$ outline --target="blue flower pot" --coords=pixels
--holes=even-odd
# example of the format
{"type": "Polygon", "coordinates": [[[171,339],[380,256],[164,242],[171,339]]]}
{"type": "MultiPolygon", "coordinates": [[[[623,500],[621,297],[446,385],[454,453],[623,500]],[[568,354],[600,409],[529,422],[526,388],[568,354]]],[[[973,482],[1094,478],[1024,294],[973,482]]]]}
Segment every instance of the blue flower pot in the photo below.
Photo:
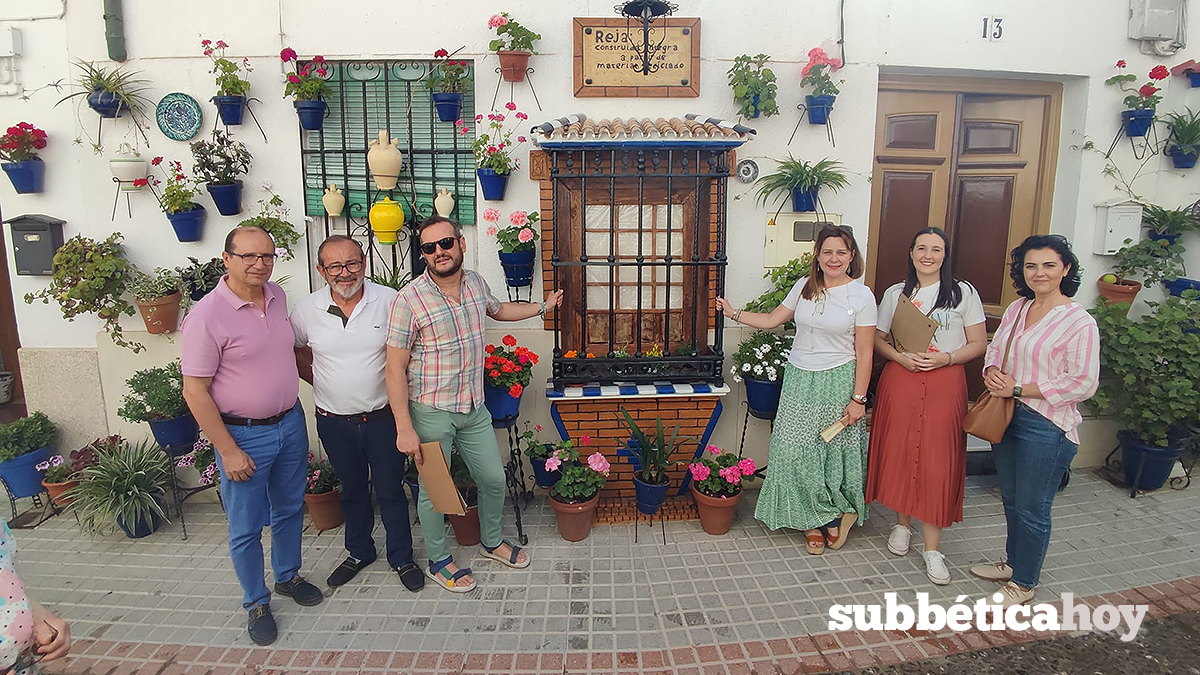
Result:
{"type": "MultiPolygon", "coordinates": [[[[556,484],[561,477],[561,471],[547,471],[544,465],[546,460],[542,460],[530,458],[530,462],[534,476],[536,485],[543,488],[549,488],[556,484]]],[[[552,447],[548,443],[546,447],[552,447]]]]}
{"type": "Polygon", "coordinates": [[[166,215],[175,231],[178,241],[183,242],[195,242],[201,240],[207,211],[200,205],[195,205],[194,209],[166,215]]]}
{"type": "Polygon", "coordinates": [[[1184,277],[1179,277],[1171,281],[1163,280],[1163,284],[1171,295],[1178,297],[1182,297],[1183,292],[1187,290],[1195,290],[1200,291],[1200,281],[1184,277]]]}
{"type": "Polygon", "coordinates": [[[792,190],[793,211],[798,212],[812,212],[816,211],[816,204],[818,189],[803,191],[797,188],[792,190]]]}
{"type": "Polygon", "coordinates": [[[89,94],[86,100],[89,106],[103,118],[114,118],[119,117],[122,111],[128,109],[117,95],[112,93],[106,92],[100,89],[95,89],[89,94]]]}
{"type": "Polygon", "coordinates": [[[758,118],[761,113],[759,106],[760,95],[755,94],[752,99],[752,111],[749,117],[752,119],[758,118]]]}
{"type": "Polygon", "coordinates": [[[1194,88],[1200,87],[1200,72],[1188,71],[1188,75],[1191,87],[1194,88]]]}
{"type": "Polygon", "coordinates": [[[639,478],[640,472],[634,474],[633,479],[635,486],[636,502],[638,510],[643,514],[652,515],[658,511],[665,499],[666,493],[670,486],[670,481],[661,485],[656,485],[644,482],[639,478]]]}
{"type": "Polygon", "coordinates": [[[498,255],[504,271],[507,285],[511,287],[524,287],[531,286],[534,268],[536,249],[509,253],[499,252],[498,255]]]}
{"type": "Polygon", "coordinates": [[[520,398],[515,398],[510,395],[507,388],[489,385],[485,384],[484,389],[485,404],[492,416],[494,428],[504,428],[514,425],[519,414],[520,398]]]}
{"type": "Polygon", "coordinates": [[[199,434],[198,424],[190,412],[169,420],[153,421],[148,422],[153,436],[157,444],[171,457],[176,457],[191,452],[199,434]]]}
{"type": "Polygon", "coordinates": [[[837,96],[829,95],[814,96],[808,95],[806,99],[807,113],[810,124],[817,125],[825,125],[828,121],[828,117],[837,96]]]}
{"type": "Polygon", "coordinates": [[[313,131],[321,130],[323,125],[323,119],[328,107],[326,103],[322,100],[299,100],[292,102],[297,113],[300,125],[302,129],[313,131]]]}
{"type": "Polygon", "coordinates": [[[1163,234],[1152,230],[1148,230],[1147,235],[1151,240],[1158,241],[1165,241],[1169,244],[1173,244],[1178,240],[1181,235],[1179,234],[1163,234]]]}
{"type": "MultiPolygon", "coordinates": [[[[143,538],[150,535],[160,527],[162,520],[157,512],[151,512],[149,520],[144,517],[138,519],[130,528],[119,515],[116,519],[118,527],[125,533],[128,538],[143,538]]],[[[162,499],[156,495],[155,500],[162,507],[162,499]]]]}
{"type": "Polygon", "coordinates": [[[39,159],[32,159],[18,162],[0,164],[0,166],[8,176],[18,194],[42,193],[44,184],[45,163],[39,159]]]}
{"type": "Polygon", "coordinates": [[[1171,157],[1173,162],[1174,168],[1181,169],[1189,169],[1195,167],[1197,160],[1200,155],[1200,145],[1191,144],[1187,145],[1182,145],[1174,144],[1168,149],[1168,153],[1171,157]]]}
{"type": "Polygon", "coordinates": [[[53,454],[50,445],[32,451],[7,461],[0,464],[0,475],[4,480],[10,495],[14,498],[29,497],[41,493],[44,489],[41,483],[45,472],[35,468],[37,464],[47,460],[53,454]]]}
{"type": "Polygon", "coordinates": [[[1122,464],[1128,487],[1135,487],[1140,490],[1158,490],[1165,484],[1180,454],[1181,447],[1161,448],[1147,444],[1130,432],[1119,431],[1118,438],[1122,451],[1122,464]]]}
{"type": "Polygon", "coordinates": [[[246,104],[246,96],[223,96],[219,95],[213,97],[212,101],[217,107],[219,116],[224,124],[228,126],[241,125],[243,120],[244,108],[246,104]]]}
{"type": "Polygon", "coordinates": [[[1146,136],[1153,122],[1154,116],[1154,110],[1141,109],[1139,110],[1125,110],[1120,113],[1127,136],[1132,137],[1142,137],[1146,136]]]}
{"type": "Polygon", "coordinates": [[[488,168],[479,168],[477,174],[485,200],[492,201],[500,201],[504,200],[509,174],[497,174],[494,169],[488,168]]]}
{"type": "Polygon", "coordinates": [[[207,184],[206,189],[210,194],[219,213],[225,216],[237,215],[241,213],[241,200],[243,183],[240,179],[231,184],[225,185],[207,184]]]}
{"type": "Polygon", "coordinates": [[[437,112],[440,121],[445,122],[454,122],[460,119],[463,100],[463,94],[460,92],[438,92],[431,95],[432,100],[437,112]]]}
{"type": "Polygon", "coordinates": [[[782,389],[782,381],[772,382],[744,377],[747,401],[750,414],[761,419],[773,419],[777,412],[782,389]]]}

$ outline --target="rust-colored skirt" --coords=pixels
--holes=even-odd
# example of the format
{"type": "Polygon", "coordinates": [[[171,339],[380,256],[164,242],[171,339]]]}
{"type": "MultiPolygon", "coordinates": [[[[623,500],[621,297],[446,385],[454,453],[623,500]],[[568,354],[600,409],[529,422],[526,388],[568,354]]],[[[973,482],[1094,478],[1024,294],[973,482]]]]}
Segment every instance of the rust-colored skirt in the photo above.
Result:
{"type": "Polygon", "coordinates": [[[963,419],[967,410],[967,387],[963,365],[954,365],[927,372],[911,372],[897,363],[889,361],[883,370],[878,386],[869,441],[866,502],[874,501],[903,514],[908,514],[924,523],[944,528],[962,520],[965,477],[966,434],[963,430],[963,419]]]}

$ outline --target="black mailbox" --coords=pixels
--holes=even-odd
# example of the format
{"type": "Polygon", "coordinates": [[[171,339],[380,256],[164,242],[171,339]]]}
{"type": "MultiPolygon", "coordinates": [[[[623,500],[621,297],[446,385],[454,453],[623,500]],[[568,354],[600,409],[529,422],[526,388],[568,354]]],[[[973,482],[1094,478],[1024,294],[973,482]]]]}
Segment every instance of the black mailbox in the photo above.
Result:
{"type": "Polygon", "coordinates": [[[11,225],[13,247],[17,275],[51,275],[54,255],[63,244],[63,220],[39,214],[31,214],[15,217],[4,222],[11,225]]]}

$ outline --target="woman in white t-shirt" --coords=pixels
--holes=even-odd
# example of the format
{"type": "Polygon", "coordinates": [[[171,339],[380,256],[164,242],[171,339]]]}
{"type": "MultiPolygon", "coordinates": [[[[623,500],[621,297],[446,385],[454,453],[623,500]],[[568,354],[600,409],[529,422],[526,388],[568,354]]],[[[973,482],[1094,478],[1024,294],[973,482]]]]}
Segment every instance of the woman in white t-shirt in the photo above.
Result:
{"type": "Polygon", "coordinates": [[[820,555],[827,547],[837,549],[845,543],[851,525],[866,518],[864,487],[866,456],[866,429],[859,422],[865,415],[866,394],[871,372],[876,309],[872,292],[857,279],[862,274],[862,259],[850,227],[828,225],[816,236],[812,276],[799,279],[781,305],[767,314],[737,311],[724,299],[717,298],[717,308],[735,321],[755,328],[770,329],[794,319],[797,331],[785,370],[780,402],[774,425],[765,478],[754,516],[772,529],[787,527],[805,531],[807,553],[820,555]],[[827,444],[820,434],[839,421],[847,426],[827,444]]]}
{"type": "Polygon", "coordinates": [[[887,543],[892,554],[903,555],[910,550],[912,517],[922,521],[926,575],[937,585],[949,584],[950,576],[944,557],[938,549],[942,529],[962,520],[965,475],[966,437],[962,423],[967,410],[967,387],[963,365],[982,355],[987,346],[984,309],[979,295],[970,284],[953,278],[949,264],[950,244],[943,230],[931,226],[918,232],[910,245],[907,280],[886,289],[879,307],[875,348],[878,355],[887,360],[877,388],[870,439],[866,498],[895,510],[898,516],[887,543]],[[898,301],[902,292],[917,308],[939,323],[931,344],[925,353],[901,353],[884,339],[891,327],[898,301]]]}

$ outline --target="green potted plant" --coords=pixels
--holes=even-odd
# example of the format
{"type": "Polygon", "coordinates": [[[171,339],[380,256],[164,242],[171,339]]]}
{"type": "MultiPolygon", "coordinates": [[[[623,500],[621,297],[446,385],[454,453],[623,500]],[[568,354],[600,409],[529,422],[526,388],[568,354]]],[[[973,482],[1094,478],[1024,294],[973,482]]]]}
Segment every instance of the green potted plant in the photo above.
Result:
{"type": "Polygon", "coordinates": [[[160,194],[158,187],[163,183],[154,177],[136,180],[135,186],[148,186],[151,190],[174,230],[179,242],[194,242],[201,240],[207,213],[203,206],[193,201],[199,190],[199,185],[195,179],[187,177],[183,172],[181,161],[167,161],[167,169],[162,168],[163,156],[152,158],[151,164],[163,172],[166,178],[166,184],[160,194]]]}
{"type": "MultiPolygon", "coordinates": [[[[78,97],[85,97],[86,103],[102,118],[118,118],[124,110],[129,112],[134,123],[142,137],[146,138],[147,111],[153,109],[155,104],[146,96],[151,82],[142,77],[142,73],[123,66],[115,66],[111,69],[78,59],[74,65],[79,71],[76,78],[69,85],[73,91],[59,100],[56,105],[78,97]]],[[[95,153],[100,153],[102,149],[99,138],[91,144],[95,153]]]]}
{"type": "Polygon", "coordinates": [[[30,415],[0,426],[0,474],[11,497],[18,498],[36,495],[42,491],[42,471],[36,467],[50,457],[57,430],[44,413],[37,411],[30,415]]]}
{"type": "Polygon", "coordinates": [[[147,422],[156,441],[168,454],[174,457],[190,452],[198,437],[198,426],[183,397],[183,383],[180,360],[177,359],[164,366],[153,367],[137,371],[125,381],[130,392],[123,396],[121,405],[117,412],[118,416],[131,423],[147,422]]]}
{"type": "Polygon", "coordinates": [[[328,459],[317,459],[313,453],[309,453],[304,500],[314,525],[319,532],[336,527],[344,522],[344,515],[340,502],[342,486],[328,459]]]}
{"type": "Polygon", "coordinates": [[[462,546],[469,546],[478,545],[481,540],[481,527],[478,515],[478,503],[477,484],[471,475],[466,463],[455,449],[451,453],[450,471],[451,477],[466,506],[466,511],[464,515],[451,514],[447,516],[458,544],[462,546]]]}
{"type": "MultiPolygon", "coordinates": [[[[516,105],[510,101],[505,107],[515,121],[513,128],[506,128],[505,123],[508,117],[505,113],[492,112],[487,114],[487,130],[479,131],[472,146],[476,161],[477,173],[485,200],[494,201],[503,200],[509,176],[520,166],[517,151],[518,146],[526,142],[527,137],[518,133],[514,140],[513,135],[517,130],[518,125],[528,120],[528,115],[516,109],[516,105]]],[[[458,132],[461,136],[470,132],[469,126],[464,121],[458,132]]],[[[476,125],[482,124],[484,116],[480,114],[475,117],[476,125]]]]}
{"type": "Polygon", "coordinates": [[[1129,137],[1145,137],[1153,123],[1156,105],[1161,101],[1160,90],[1154,83],[1166,79],[1170,74],[1165,66],[1157,65],[1149,73],[1150,81],[1135,89],[1132,85],[1139,79],[1136,75],[1122,72],[1126,66],[1126,62],[1122,59],[1115,64],[1119,72],[1105,81],[1105,85],[1114,85],[1127,94],[1124,99],[1126,110],[1121,112],[1122,126],[1129,137]]]}
{"type": "Polygon", "coordinates": [[[757,467],[751,458],[740,459],[732,453],[723,451],[715,445],[709,445],[706,452],[688,467],[691,484],[691,492],[697,506],[702,528],[709,534],[720,535],[726,534],[731,527],[738,502],[743,491],[743,483],[753,481],[757,467]]]}
{"type": "Polygon", "coordinates": [[[752,57],[744,54],[735,58],[734,64],[727,72],[728,81],[733,90],[734,101],[741,116],[749,118],[757,118],[761,114],[768,117],[779,113],[776,101],[777,90],[776,77],[772,70],[766,66],[770,58],[767,54],[760,53],[752,57]]]}
{"type": "Polygon", "coordinates": [[[497,32],[497,38],[489,41],[489,50],[496,52],[500,62],[502,79],[511,82],[522,82],[526,75],[530,56],[536,53],[533,43],[541,39],[541,35],[530,30],[521,25],[506,12],[489,17],[488,28],[497,32]]]}
{"type": "Polygon", "coordinates": [[[832,74],[844,66],[840,59],[830,58],[822,48],[815,47],[808,52],[809,60],[802,69],[800,87],[812,87],[812,92],[806,96],[807,114],[810,124],[820,125],[827,124],[828,115],[840,90],[833,81],[832,74]]]}
{"type": "Polygon", "coordinates": [[[502,337],[501,345],[488,344],[485,348],[484,371],[485,376],[484,387],[485,404],[493,418],[493,426],[500,428],[512,425],[519,414],[520,400],[525,388],[531,380],[533,366],[538,362],[538,355],[525,347],[517,345],[516,337],[509,334],[502,337]]]}
{"type": "Polygon", "coordinates": [[[227,271],[221,258],[214,257],[205,263],[200,263],[197,258],[189,256],[190,265],[176,268],[181,275],[182,287],[192,301],[198,301],[215,288],[227,271]]]}
{"type": "MultiPolygon", "coordinates": [[[[544,465],[546,460],[560,447],[565,443],[574,443],[569,440],[558,444],[544,443],[537,436],[543,429],[540,424],[534,425],[528,420],[524,421],[524,430],[519,438],[523,448],[523,452],[530,462],[536,483],[539,487],[550,488],[562,476],[558,471],[547,472],[544,465]]],[[[589,440],[585,435],[583,438],[589,440]]]]}
{"type": "Polygon", "coordinates": [[[579,462],[579,451],[573,446],[556,450],[545,462],[545,470],[550,471],[561,471],[561,477],[550,489],[550,505],[554,509],[559,533],[567,541],[580,541],[586,538],[590,531],[599,497],[599,492],[604,486],[611,467],[602,453],[596,452],[589,456],[585,464],[579,462]]]}
{"type": "MultiPolygon", "coordinates": [[[[768,313],[781,304],[791,290],[800,279],[811,274],[812,256],[811,252],[806,252],[799,258],[792,259],[778,268],[772,269],[763,274],[763,278],[770,280],[772,288],[744,306],[744,311],[768,313]]],[[[784,324],[784,334],[790,334],[794,332],[795,326],[794,322],[790,321],[784,324]]]]}
{"type": "Polygon", "coordinates": [[[301,239],[301,235],[288,219],[290,211],[284,204],[280,196],[272,192],[269,200],[259,200],[259,214],[241,221],[238,225],[257,227],[267,232],[271,237],[277,250],[282,252],[282,261],[291,260],[294,256],[296,248],[301,239]]]}
{"type": "Polygon", "coordinates": [[[37,128],[27,122],[21,122],[16,125],[8,128],[3,136],[0,136],[0,167],[8,176],[18,194],[38,193],[43,192],[45,165],[37,155],[37,151],[45,148],[47,144],[47,135],[45,131],[37,128]]]}
{"type": "Polygon", "coordinates": [[[463,90],[471,84],[468,62],[461,60],[454,60],[446,49],[440,48],[434,54],[434,58],[438,60],[424,81],[425,87],[431,91],[431,98],[441,122],[456,122],[460,119],[463,100],[463,90]]]}
{"type": "Polygon", "coordinates": [[[252,157],[247,147],[242,143],[233,139],[226,131],[214,130],[211,140],[202,140],[192,143],[190,147],[195,161],[193,169],[197,181],[205,184],[220,214],[228,216],[241,214],[241,198],[243,183],[239,176],[247,174],[252,162],[252,157]]]}
{"type": "Polygon", "coordinates": [[[215,450],[207,438],[200,436],[193,445],[191,451],[181,456],[176,460],[178,468],[184,468],[193,467],[199,472],[198,481],[199,486],[204,487],[216,485],[219,491],[219,468],[216,463],[215,450]]]}
{"type": "Polygon", "coordinates": [[[181,296],[182,279],[178,271],[158,267],[153,274],[147,274],[136,269],[128,289],[134,297],[135,303],[142,317],[148,332],[152,334],[160,334],[174,331],[177,327],[181,296]]]}
{"type": "Polygon", "coordinates": [[[1200,219],[1193,215],[1190,208],[1169,209],[1152,204],[1148,204],[1143,207],[1142,225],[1148,229],[1148,236],[1155,240],[1166,240],[1172,243],[1176,242],[1182,234],[1189,232],[1200,232],[1200,219]]]}
{"type": "Polygon", "coordinates": [[[71,501],[71,497],[63,494],[80,484],[80,476],[85,468],[96,465],[98,454],[110,451],[122,442],[122,438],[117,434],[106,438],[99,438],[69,454],[69,458],[64,458],[60,455],[55,455],[36,466],[40,470],[44,470],[45,474],[42,483],[52,500],[58,507],[66,507],[71,501]]]}
{"type": "Polygon", "coordinates": [[[411,281],[411,273],[405,270],[399,265],[393,267],[389,270],[386,265],[379,261],[378,272],[367,276],[371,282],[397,290],[401,289],[411,281]]]}
{"type": "Polygon", "coordinates": [[[745,381],[746,397],[750,414],[761,419],[774,419],[779,404],[788,354],[791,348],[791,338],[776,332],[761,330],[753,333],[741,343],[733,357],[734,363],[730,370],[736,383],[745,381]]]}
{"type": "Polygon", "coordinates": [[[764,205],[777,195],[791,193],[794,212],[814,212],[819,201],[818,193],[823,187],[834,193],[848,186],[848,178],[840,161],[824,158],[813,163],[789,156],[788,160],[780,161],[774,172],[762,176],[755,182],[758,186],[757,202],[764,205]]]}
{"type": "Polygon", "coordinates": [[[1118,435],[1122,450],[1122,462],[1129,486],[1144,490],[1157,489],[1166,481],[1186,438],[1198,422],[1200,395],[1200,332],[1196,317],[1200,316],[1200,294],[1189,292],[1187,297],[1169,297],[1162,302],[1146,302],[1152,310],[1137,320],[1128,319],[1125,307],[1102,300],[1093,311],[1100,333],[1101,378],[1097,392],[1090,402],[1093,407],[1117,420],[1121,429],[1118,435]]]}
{"type": "Polygon", "coordinates": [[[637,468],[633,476],[637,507],[640,512],[647,515],[654,515],[660,508],[670,484],[670,479],[667,472],[672,463],[671,455],[691,438],[678,436],[681,423],[677,423],[669,438],[665,434],[664,426],[661,418],[656,417],[656,432],[652,438],[642,431],[630,413],[622,406],[620,420],[624,421],[631,435],[627,445],[627,450],[634,458],[637,468]]]}
{"type": "Polygon", "coordinates": [[[316,54],[303,68],[299,67],[297,54],[294,49],[287,47],[280,52],[280,58],[284,64],[292,64],[294,72],[288,74],[284,92],[285,97],[292,96],[301,128],[307,130],[318,130],[322,128],[324,115],[327,109],[327,104],[324,99],[331,94],[331,88],[327,80],[328,70],[324,57],[316,54]]]}
{"type": "Polygon", "coordinates": [[[484,221],[489,223],[485,233],[491,236],[495,236],[500,247],[498,254],[508,287],[526,287],[532,284],[537,247],[537,242],[540,236],[537,224],[540,220],[539,212],[528,212],[521,210],[514,210],[509,217],[510,225],[499,229],[496,224],[501,214],[497,209],[489,207],[482,213],[484,221]]]}
{"type": "Polygon", "coordinates": [[[1200,152],[1200,114],[1195,113],[1185,106],[1186,114],[1171,112],[1166,114],[1165,119],[1169,128],[1169,137],[1166,143],[1166,153],[1171,156],[1174,167],[1178,169],[1189,169],[1194,167],[1200,152]]]}
{"type": "Polygon", "coordinates": [[[228,126],[241,125],[246,101],[246,94],[250,87],[250,82],[241,75],[242,71],[248,73],[252,71],[248,58],[242,58],[240,62],[225,56],[225,49],[230,46],[222,40],[213,41],[203,38],[201,45],[203,53],[213,61],[213,69],[209,72],[215,76],[217,93],[212,99],[224,124],[228,126]]]}
{"type": "Polygon", "coordinates": [[[1163,281],[1171,282],[1183,274],[1183,244],[1162,239],[1145,238],[1135,243],[1130,240],[1113,257],[1113,269],[1098,280],[1099,294],[1111,302],[1123,304],[1126,312],[1143,285],[1150,285],[1163,281]],[[1136,277],[1140,277],[1142,281],[1137,281],[1136,277]]]}
{"type": "Polygon", "coordinates": [[[122,440],[106,452],[96,453],[95,465],[83,468],[80,474],[80,484],[64,494],[71,499],[70,508],[77,514],[81,528],[89,534],[104,534],[112,531],[114,523],[130,538],[141,538],[153,533],[166,518],[163,501],[170,474],[166,455],[149,439],[136,444],[122,440]]]}
{"type": "Polygon", "coordinates": [[[94,313],[104,324],[104,328],[115,344],[139,352],[144,348],[141,344],[124,339],[119,320],[121,315],[132,316],[135,309],[123,299],[134,270],[122,254],[120,243],[123,236],[118,232],[99,242],[79,234],[67,240],[54,255],[52,280],[45,289],[24,295],[24,302],[32,304],[36,299],[48,304],[52,299],[60,305],[64,318],[72,322],[76,315],[94,313]]]}

